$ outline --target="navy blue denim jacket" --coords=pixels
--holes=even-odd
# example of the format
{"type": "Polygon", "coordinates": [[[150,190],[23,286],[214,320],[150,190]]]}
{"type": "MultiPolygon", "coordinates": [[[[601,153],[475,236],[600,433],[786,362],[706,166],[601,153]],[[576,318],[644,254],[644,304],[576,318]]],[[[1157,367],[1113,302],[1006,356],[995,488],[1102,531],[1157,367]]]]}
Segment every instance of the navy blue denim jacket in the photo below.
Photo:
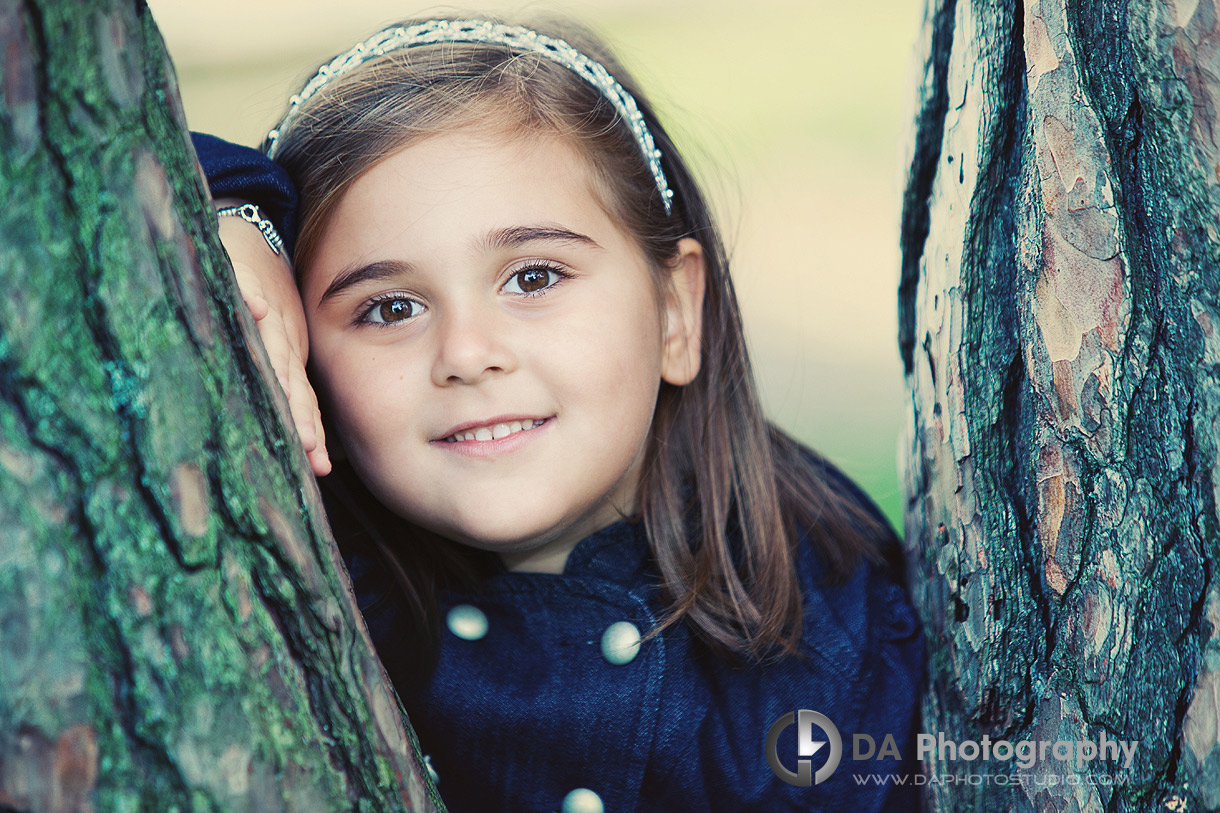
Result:
{"type": "MultiPolygon", "coordinates": [[[[828,587],[813,547],[802,540],[799,563],[805,618],[800,655],[760,666],[737,666],[711,654],[680,624],[644,642],[629,661],[617,666],[602,655],[601,640],[609,626],[624,621],[647,633],[664,610],[657,597],[658,577],[640,524],[622,521],[589,536],[575,547],[561,575],[499,571],[471,590],[441,592],[442,615],[457,607],[476,607],[485,623],[463,638],[443,626],[436,669],[428,685],[403,697],[423,749],[439,777],[438,788],[450,811],[560,811],[569,793],[580,787],[595,793],[606,811],[912,811],[920,808],[912,777],[924,656],[919,625],[905,590],[900,565],[863,563],[848,582],[828,587]],[[838,769],[825,781],[808,788],[786,784],[769,767],[764,746],[769,729],[782,715],[801,709],[818,710],[836,725],[844,750],[838,769]],[[869,734],[879,751],[889,734],[905,759],[852,760],[856,734],[869,734]],[[906,776],[905,785],[884,778],[906,776]]],[[[200,155],[210,180],[219,167],[225,171],[223,192],[259,203],[269,216],[287,228],[296,196],[284,171],[254,151],[210,140],[200,155]]],[[[387,661],[398,661],[406,611],[385,568],[367,555],[347,550],[345,556],[357,598],[376,647],[387,661]]],[[[829,481],[884,523],[874,504],[843,475],[827,464],[829,481]]],[[[788,770],[797,769],[797,725],[781,734],[776,753],[788,770]]],[[[895,553],[899,544],[891,532],[881,547],[895,553]]],[[[825,759],[812,757],[815,771],[825,759]]]]}
{"type": "MultiPolygon", "coordinates": [[[[442,627],[437,667],[426,689],[403,697],[414,727],[439,777],[438,788],[450,811],[557,811],[570,791],[584,787],[598,794],[606,811],[913,811],[920,805],[911,777],[923,656],[919,625],[898,577],[890,567],[862,565],[845,584],[826,586],[813,546],[801,541],[799,569],[805,607],[801,655],[761,666],[733,665],[711,654],[680,624],[644,642],[630,662],[615,666],[602,655],[601,641],[609,626],[625,621],[646,633],[664,611],[657,594],[658,580],[641,523],[622,521],[586,537],[572,551],[562,575],[500,571],[470,590],[441,592],[441,617],[457,606],[476,607],[487,622],[473,641],[442,627]],[[770,770],[763,747],[769,728],[782,716],[800,708],[824,713],[837,727],[844,749],[839,768],[827,781],[810,788],[787,785],[770,770]],[[855,734],[871,735],[879,751],[888,734],[908,761],[850,760],[855,734]],[[906,775],[907,786],[879,785],[862,778],[906,775]]],[[[375,646],[392,660],[405,611],[384,568],[375,559],[349,554],[346,561],[375,646]]],[[[796,726],[789,727],[776,749],[788,770],[797,768],[796,726]]],[[[851,486],[844,490],[875,511],[865,497],[851,486]]]]}

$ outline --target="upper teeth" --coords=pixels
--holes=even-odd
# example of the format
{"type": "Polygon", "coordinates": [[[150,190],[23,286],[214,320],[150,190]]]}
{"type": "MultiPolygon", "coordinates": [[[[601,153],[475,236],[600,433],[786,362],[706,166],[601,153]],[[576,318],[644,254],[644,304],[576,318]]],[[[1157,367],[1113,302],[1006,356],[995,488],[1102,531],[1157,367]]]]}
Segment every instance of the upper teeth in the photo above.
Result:
{"type": "Polygon", "coordinates": [[[545,420],[514,421],[506,423],[499,423],[489,427],[485,426],[472,430],[456,433],[448,438],[448,442],[469,441],[488,441],[502,438],[515,433],[540,426],[545,420]]]}

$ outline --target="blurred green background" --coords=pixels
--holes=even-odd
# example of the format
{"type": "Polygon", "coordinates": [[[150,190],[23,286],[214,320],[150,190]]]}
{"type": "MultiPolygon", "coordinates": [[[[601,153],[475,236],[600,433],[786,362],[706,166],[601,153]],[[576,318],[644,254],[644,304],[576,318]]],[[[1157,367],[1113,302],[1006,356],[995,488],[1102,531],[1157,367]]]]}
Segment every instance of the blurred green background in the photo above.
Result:
{"type": "MultiPolygon", "coordinates": [[[[525,4],[490,1],[476,8],[495,13],[556,11],[580,19],[605,35],[647,90],[662,117],[702,176],[720,215],[765,405],[773,420],[833,460],[869,492],[898,528],[902,528],[896,452],[905,398],[896,341],[897,240],[901,182],[900,147],[910,132],[910,61],[922,14],[921,0],[701,0],[580,0],[525,4]]],[[[389,22],[422,14],[453,11],[455,7],[380,0],[265,0],[261,2],[149,0],[175,62],[190,126],[243,144],[256,145],[278,118],[288,98],[321,63],[389,22]]]]}

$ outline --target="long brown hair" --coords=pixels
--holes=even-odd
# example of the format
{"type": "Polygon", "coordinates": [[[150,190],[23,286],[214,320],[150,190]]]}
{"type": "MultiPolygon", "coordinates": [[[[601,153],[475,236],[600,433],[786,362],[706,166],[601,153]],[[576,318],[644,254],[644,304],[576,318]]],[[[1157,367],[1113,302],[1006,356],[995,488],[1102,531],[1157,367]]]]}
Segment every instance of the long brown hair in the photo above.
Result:
{"type": "MultiPolygon", "coordinates": [[[[606,68],[635,98],[664,158],[664,170],[674,194],[672,212],[667,216],[653,178],[632,135],[600,92],[563,66],[501,45],[450,43],[417,46],[386,55],[326,85],[280,133],[276,158],[296,181],[301,199],[295,263],[306,274],[326,221],[351,183],[373,166],[419,138],[477,125],[513,134],[560,134],[590,161],[601,203],[624,230],[635,237],[652,265],[658,285],[682,238],[692,237],[703,245],[707,266],[701,368],[693,382],[680,388],[662,382],[648,445],[638,501],[668,610],[656,631],[681,621],[717,653],[756,659],[796,650],[802,619],[801,594],[796,575],[797,539],[807,535],[830,578],[845,578],[886,534],[878,522],[824,473],[820,459],[763,419],[724,248],[707,202],[684,161],[629,74],[595,36],[570,22],[530,21],[534,31],[566,41],[606,68]]],[[[358,482],[333,475],[360,533],[373,540],[395,569],[421,631],[436,630],[434,592],[437,580],[464,568],[462,554],[363,498],[357,503],[358,482]]]]}

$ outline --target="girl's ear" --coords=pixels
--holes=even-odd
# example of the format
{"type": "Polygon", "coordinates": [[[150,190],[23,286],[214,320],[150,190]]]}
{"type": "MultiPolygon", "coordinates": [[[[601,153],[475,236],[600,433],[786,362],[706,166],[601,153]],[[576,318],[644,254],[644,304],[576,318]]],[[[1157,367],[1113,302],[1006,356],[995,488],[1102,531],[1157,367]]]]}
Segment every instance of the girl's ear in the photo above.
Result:
{"type": "Polygon", "coordinates": [[[669,276],[665,295],[661,376],[665,382],[682,387],[691,382],[699,372],[701,360],[703,304],[706,286],[706,262],[702,245],[692,238],[684,238],[678,242],[677,256],[667,269],[669,276]]]}

